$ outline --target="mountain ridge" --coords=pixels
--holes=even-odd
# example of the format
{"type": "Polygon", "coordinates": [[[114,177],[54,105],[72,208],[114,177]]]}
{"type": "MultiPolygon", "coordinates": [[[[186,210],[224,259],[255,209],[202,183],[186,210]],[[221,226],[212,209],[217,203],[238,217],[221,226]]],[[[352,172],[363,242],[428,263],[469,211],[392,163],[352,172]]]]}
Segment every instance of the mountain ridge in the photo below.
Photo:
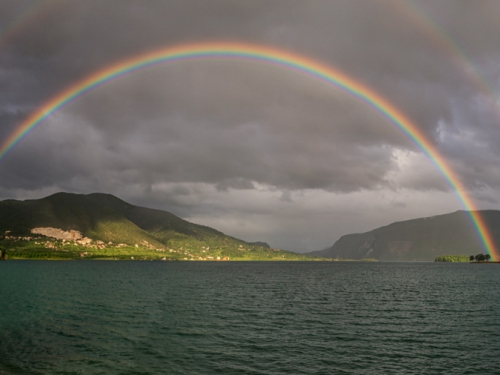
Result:
{"type": "MultiPolygon", "coordinates": [[[[189,222],[167,211],[133,205],[115,196],[105,193],[78,194],[59,192],[40,199],[18,200],[9,199],[0,202],[0,232],[8,230],[15,234],[28,234],[28,227],[49,226],[55,227],[65,230],[78,230],[85,235],[95,235],[95,226],[99,224],[96,220],[123,220],[121,215],[142,230],[153,231],[176,229],[180,233],[203,239],[209,235],[222,236],[236,239],[210,227],[189,222]],[[23,218],[22,223],[27,225],[10,228],[5,214],[10,212],[4,207],[4,203],[25,206],[20,209],[28,211],[31,215],[31,219],[23,218]]],[[[103,236],[102,232],[97,236],[103,236]]],[[[109,238],[97,238],[103,240],[109,238]]]]}
{"type": "MultiPolygon", "coordinates": [[[[395,261],[433,261],[437,256],[449,254],[477,254],[485,251],[478,233],[474,227],[468,211],[460,210],[451,213],[396,222],[362,233],[354,233],[341,236],[330,248],[306,253],[310,255],[339,259],[356,259],[373,258],[378,260],[395,261]]],[[[500,243],[500,210],[481,210],[479,212],[488,228],[496,244],[500,243]]]]}

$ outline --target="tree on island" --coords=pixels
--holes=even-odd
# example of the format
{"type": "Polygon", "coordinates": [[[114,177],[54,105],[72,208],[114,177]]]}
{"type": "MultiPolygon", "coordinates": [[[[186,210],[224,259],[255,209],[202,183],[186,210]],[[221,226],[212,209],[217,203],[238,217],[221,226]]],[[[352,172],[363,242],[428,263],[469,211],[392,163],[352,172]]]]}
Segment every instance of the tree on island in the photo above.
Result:
{"type": "Polygon", "coordinates": [[[487,255],[480,253],[482,254],[472,255],[470,256],[470,260],[471,262],[475,260],[475,261],[479,262],[490,261],[491,257],[489,254],[485,254],[487,255]]]}

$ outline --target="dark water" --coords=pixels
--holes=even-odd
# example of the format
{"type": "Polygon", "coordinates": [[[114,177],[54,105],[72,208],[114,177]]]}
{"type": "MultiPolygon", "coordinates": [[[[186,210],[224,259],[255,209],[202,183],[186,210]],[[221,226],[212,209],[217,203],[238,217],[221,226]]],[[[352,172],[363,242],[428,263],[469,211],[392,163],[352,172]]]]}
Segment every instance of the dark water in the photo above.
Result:
{"type": "Polygon", "coordinates": [[[455,374],[500,373],[500,265],[412,263],[298,263],[292,262],[272,263],[120,262],[88,261],[74,262],[8,261],[0,264],[0,374],[355,374],[389,373],[394,374],[455,374]]]}

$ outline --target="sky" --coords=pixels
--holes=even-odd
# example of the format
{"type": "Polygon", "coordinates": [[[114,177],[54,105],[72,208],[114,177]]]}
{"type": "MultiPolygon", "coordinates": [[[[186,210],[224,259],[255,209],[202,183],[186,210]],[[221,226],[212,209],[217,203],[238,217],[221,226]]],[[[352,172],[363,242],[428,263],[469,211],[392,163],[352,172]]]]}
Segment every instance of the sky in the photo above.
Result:
{"type": "MultiPolygon", "coordinates": [[[[464,209],[456,193],[419,146],[372,106],[339,87],[291,69],[262,62],[218,58],[161,64],[129,74],[96,88],[50,116],[0,160],[0,199],[36,199],[61,191],[85,194],[95,192],[111,193],[132,204],[166,210],[192,222],[207,225],[245,241],[264,241],[275,247],[304,253],[329,247],[343,235],[368,231],[393,222],[448,213],[464,209]]],[[[479,209],[500,209],[500,30],[498,1],[324,0],[209,0],[0,0],[0,143],[35,110],[80,79],[124,59],[171,46],[203,42],[249,43],[294,53],[332,67],[385,98],[415,123],[453,170],[479,209]]]]}

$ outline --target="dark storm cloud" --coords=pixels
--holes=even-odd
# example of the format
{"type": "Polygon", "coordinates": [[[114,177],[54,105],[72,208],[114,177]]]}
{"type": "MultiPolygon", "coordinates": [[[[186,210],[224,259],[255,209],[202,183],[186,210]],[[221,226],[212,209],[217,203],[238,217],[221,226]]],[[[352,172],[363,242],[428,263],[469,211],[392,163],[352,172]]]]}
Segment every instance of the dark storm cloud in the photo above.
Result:
{"type": "MultiPolygon", "coordinates": [[[[0,192],[1,198],[31,196],[61,189],[78,192],[106,191],[151,207],[175,208],[177,213],[190,217],[264,215],[272,222],[271,210],[296,205],[305,190],[338,198],[354,194],[360,202],[372,202],[380,193],[395,210],[406,210],[406,218],[421,211],[405,197],[392,200],[384,195],[410,191],[417,195],[432,192],[448,193],[451,189],[418,147],[406,136],[370,105],[324,82],[288,70],[254,62],[214,61],[181,63],[155,67],[118,79],[80,98],[35,130],[0,163],[0,192]],[[224,205],[222,197],[240,197],[241,192],[249,202],[237,213],[224,205]],[[286,206],[265,205],[257,210],[259,194],[286,206]],[[213,196],[213,204],[206,203],[213,196]]],[[[499,109],[494,93],[499,91],[500,24],[496,19],[500,6],[497,1],[416,1],[384,0],[367,2],[319,0],[315,1],[153,0],[48,1],[25,23],[0,36],[0,138],[5,138],[28,113],[64,88],[91,73],[117,61],[161,47],[189,42],[223,40],[242,41],[286,49],[332,65],[384,97],[412,120],[446,158],[467,187],[483,202],[494,202],[495,189],[500,188],[499,109]],[[443,47],[454,42],[460,51],[443,47]]],[[[0,23],[9,23],[31,3],[5,0],[0,1],[0,23]]]]}
{"type": "MultiPolygon", "coordinates": [[[[252,186],[252,181],[288,189],[322,189],[343,192],[383,185],[385,175],[392,165],[391,149],[383,146],[386,141],[405,143],[400,134],[373,110],[318,82],[311,82],[303,77],[296,78],[290,73],[281,73],[267,67],[253,68],[227,65],[222,68],[216,64],[211,68],[206,66],[199,73],[183,67],[159,68],[113,84],[84,98],[57,114],[37,130],[37,136],[26,139],[18,154],[33,154],[44,144],[33,164],[41,163],[33,171],[43,170],[64,177],[58,170],[71,171],[66,177],[75,174],[111,170],[134,169],[138,171],[135,177],[145,181],[207,182],[224,187],[252,186]],[[91,163],[102,159],[104,163],[91,163]]],[[[23,161],[4,164],[16,168],[23,161]]]]}

